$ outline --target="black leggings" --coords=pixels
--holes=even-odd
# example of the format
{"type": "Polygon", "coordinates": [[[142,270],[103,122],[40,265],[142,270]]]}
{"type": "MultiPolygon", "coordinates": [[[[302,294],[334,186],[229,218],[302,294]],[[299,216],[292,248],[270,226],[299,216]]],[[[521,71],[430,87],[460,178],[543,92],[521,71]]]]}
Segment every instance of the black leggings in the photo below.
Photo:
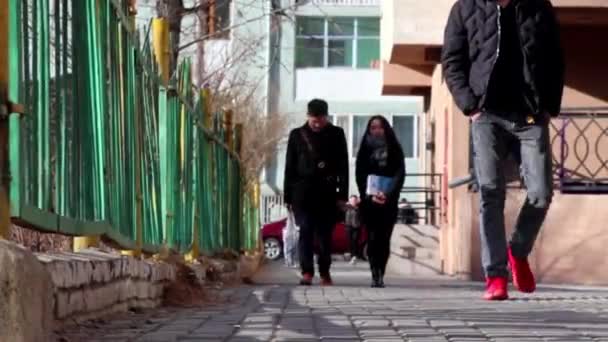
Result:
{"type": "Polygon", "coordinates": [[[384,275],[390,254],[390,246],[391,236],[393,231],[396,218],[396,211],[390,210],[387,208],[379,208],[374,205],[369,208],[367,220],[365,220],[368,232],[368,254],[370,266],[371,269],[381,271],[384,275]]]}
{"type": "Polygon", "coordinates": [[[368,253],[369,257],[370,267],[373,270],[378,270],[385,274],[386,267],[390,254],[390,244],[392,232],[393,232],[394,224],[390,224],[389,226],[381,226],[371,227],[369,231],[368,253]]]}
{"type": "Polygon", "coordinates": [[[361,257],[361,253],[359,249],[360,232],[360,228],[358,227],[350,227],[346,226],[347,236],[349,239],[350,250],[351,256],[356,257],[361,257]]]}

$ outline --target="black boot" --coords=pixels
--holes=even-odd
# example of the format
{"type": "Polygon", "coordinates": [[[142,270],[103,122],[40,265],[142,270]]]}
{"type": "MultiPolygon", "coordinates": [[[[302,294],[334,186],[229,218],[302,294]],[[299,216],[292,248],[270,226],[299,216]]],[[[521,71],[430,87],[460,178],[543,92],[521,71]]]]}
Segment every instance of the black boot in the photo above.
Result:
{"type": "Polygon", "coordinates": [[[383,288],[385,287],[384,280],[384,270],[380,270],[379,272],[378,281],[378,286],[376,287],[383,288]]]}
{"type": "Polygon", "coordinates": [[[371,271],[372,275],[372,280],[371,287],[374,288],[378,288],[382,287],[381,284],[381,278],[380,274],[381,274],[379,270],[375,268],[374,267],[371,271]]]}

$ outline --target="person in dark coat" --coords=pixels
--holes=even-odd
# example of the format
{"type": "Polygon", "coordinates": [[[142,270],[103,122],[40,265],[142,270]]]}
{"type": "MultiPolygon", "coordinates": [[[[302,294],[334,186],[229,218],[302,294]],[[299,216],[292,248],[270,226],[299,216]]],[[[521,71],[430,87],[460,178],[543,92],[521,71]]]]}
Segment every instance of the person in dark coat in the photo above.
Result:
{"type": "Polygon", "coordinates": [[[564,83],[564,59],[559,36],[559,26],[551,2],[547,0],[458,0],[452,8],[445,31],[442,59],[443,71],[446,83],[457,105],[463,113],[471,118],[474,163],[477,183],[480,191],[480,224],[482,247],[482,260],[487,282],[484,298],[490,300],[503,300],[508,298],[507,287],[508,272],[507,265],[512,267],[514,286],[523,292],[533,292],[537,286],[527,259],[547,213],[553,195],[552,178],[552,153],[549,137],[549,120],[560,113],[564,83]],[[501,166],[511,153],[522,163],[520,168],[528,193],[509,244],[506,240],[504,216],[505,198],[505,171],[501,166]],[[515,154],[510,150],[514,145],[519,149],[515,154]]]}
{"type": "Polygon", "coordinates": [[[348,238],[349,242],[349,249],[351,257],[350,264],[356,264],[358,258],[362,258],[361,252],[359,246],[360,237],[361,233],[361,228],[359,210],[359,197],[353,194],[350,198],[345,210],[345,224],[346,234],[348,238]]]}
{"type": "Polygon", "coordinates": [[[343,130],[331,124],[328,120],[328,105],[324,100],[314,99],[308,103],[308,119],[306,124],[291,131],[288,141],[285,167],[284,188],[285,202],[289,210],[293,211],[296,222],[300,228],[299,253],[302,276],[301,285],[311,285],[314,275],[314,238],[317,237],[319,242],[318,269],[321,279],[321,285],[333,285],[330,273],[332,233],[340,212],[345,206],[348,194],[348,181],[349,165],[346,138],[343,130]]]}
{"type": "Polygon", "coordinates": [[[360,206],[362,222],[368,230],[368,256],[372,277],[372,287],[384,287],[384,276],[390,253],[390,241],[393,229],[397,219],[398,209],[398,204],[405,177],[405,164],[403,151],[389,122],[383,116],[374,116],[368,123],[356,160],[356,180],[362,202],[360,206]],[[367,186],[371,176],[376,177],[380,176],[389,181],[380,191],[373,191],[367,186]]]}

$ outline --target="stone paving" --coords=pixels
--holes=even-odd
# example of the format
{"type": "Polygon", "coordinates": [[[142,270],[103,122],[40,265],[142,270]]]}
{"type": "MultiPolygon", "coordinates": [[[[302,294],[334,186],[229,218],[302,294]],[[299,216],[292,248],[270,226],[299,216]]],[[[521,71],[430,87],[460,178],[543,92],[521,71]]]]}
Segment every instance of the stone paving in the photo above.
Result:
{"type": "Polygon", "coordinates": [[[339,262],[335,268],[335,287],[307,287],[293,286],[297,281],[297,271],[275,264],[266,266],[257,278],[257,285],[223,290],[227,304],[195,309],[162,309],[145,319],[118,319],[100,327],[94,340],[89,335],[87,341],[136,341],[159,342],[174,341],[187,342],[202,341],[243,342],[266,341],[387,341],[496,341],[608,341],[608,288],[552,287],[542,285],[534,295],[524,295],[511,290],[512,299],[506,302],[492,303],[480,300],[482,285],[442,279],[423,280],[396,277],[388,278],[386,289],[372,289],[368,287],[369,277],[365,264],[354,267],[339,262]]]}

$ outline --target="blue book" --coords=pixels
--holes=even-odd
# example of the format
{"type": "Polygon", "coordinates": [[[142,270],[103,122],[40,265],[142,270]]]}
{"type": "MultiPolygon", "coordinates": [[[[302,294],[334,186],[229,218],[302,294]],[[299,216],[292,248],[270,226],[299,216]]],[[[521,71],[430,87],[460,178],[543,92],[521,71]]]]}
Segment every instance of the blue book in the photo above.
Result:
{"type": "Polygon", "coordinates": [[[388,194],[392,190],[394,182],[394,178],[390,177],[374,175],[369,175],[367,181],[367,187],[366,194],[370,196],[374,196],[380,193],[388,194]]]}

